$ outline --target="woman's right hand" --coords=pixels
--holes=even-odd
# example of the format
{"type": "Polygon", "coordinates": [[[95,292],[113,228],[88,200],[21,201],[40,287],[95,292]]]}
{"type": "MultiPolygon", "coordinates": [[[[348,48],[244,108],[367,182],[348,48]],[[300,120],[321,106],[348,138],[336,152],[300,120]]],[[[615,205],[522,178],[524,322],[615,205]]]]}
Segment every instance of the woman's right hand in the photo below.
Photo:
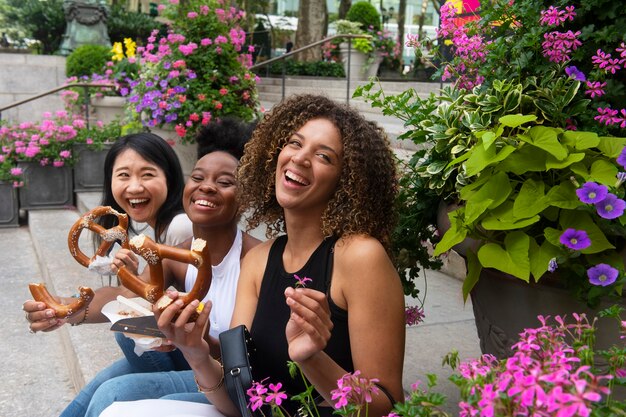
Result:
{"type": "Polygon", "coordinates": [[[115,254],[114,258],[111,263],[112,271],[117,272],[121,267],[125,266],[129,272],[135,275],[138,275],[139,262],[138,258],[132,251],[128,249],[120,248],[115,254]]]}
{"type": "Polygon", "coordinates": [[[48,307],[45,303],[32,300],[26,300],[23,305],[22,308],[25,313],[25,317],[29,324],[29,329],[33,334],[40,331],[47,332],[55,330],[60,327],[65,323],[65,320],[55,318],[55,310],[48,307]]]}

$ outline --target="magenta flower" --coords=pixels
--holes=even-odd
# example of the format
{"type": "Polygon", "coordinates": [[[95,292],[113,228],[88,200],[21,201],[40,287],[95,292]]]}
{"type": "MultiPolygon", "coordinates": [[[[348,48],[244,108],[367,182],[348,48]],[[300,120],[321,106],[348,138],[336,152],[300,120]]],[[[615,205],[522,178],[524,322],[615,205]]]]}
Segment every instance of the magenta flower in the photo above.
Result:
{"type": "Polygon", "coordinates": [[[307,277],[300,278],[297,274],[294,274],[294,278],[296,279],[296,288],[301,287],[306,287],[306,283],[312,281],[312,279],[307,277]]]}
{"type": "Polygon", "coordinates": [[[282,404],[283,400],[287,399],[287,396],[284,391],[279,391],[282,386],[282,383],[272,384],[270,382],[269,387],[271,393],[266,396],[265,402],[272,405],[279,406],[282,404]]]}
{"type": "Polygon", "coordinates": [[[564,245],[573,250],[581,250],[591,246],[591,242],[585,230],[577,230],[570,228],[563,232],[559,239],[560,243],[564,245]]]}
{"type": "Polygon", "coordinates": [[[615,195],[611,193],[608,193],[607,197],[603,200],[595,204],[598,215],[606,219],[614,219],[619,217],[623,214],[626,207],[626,202],[615,195]]]}
{"type": "Polygon", "coordinates": [[[19,176],[23,174],[23,170],[21,168],[15,167],[13,168],[11,168],[10,171],[11,175],[15,176],[19,176]]]}
{"type": "Polygon", "coordinates": [[[624,147],[621,152],[619,156],[617,157],[616,162],[626,169],[626,147],[624,147]]]}
{"type": "Polygon", "coordinates": [[[607,286],[612,284],[616,281],[619,274],[618,270],[607,264],[602,263],[587,269],[587,275],[591,284],[599,286],[607,286]]]}
{"type": "Polygon", "coordinates": [[[418,306],[406,306],[405,309],[405,323],[409,326],[416,325],[423,321],[425,316],[424,312],[422,308],[418,306]]]}

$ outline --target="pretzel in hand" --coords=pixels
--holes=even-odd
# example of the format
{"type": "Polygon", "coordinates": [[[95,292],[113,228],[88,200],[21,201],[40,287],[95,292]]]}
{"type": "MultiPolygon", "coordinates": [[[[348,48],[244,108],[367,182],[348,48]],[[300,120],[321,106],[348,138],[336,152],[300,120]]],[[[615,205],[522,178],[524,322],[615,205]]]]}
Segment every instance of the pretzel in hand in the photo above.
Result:
{"type": "Polygon", "coordinates": [[[212,270],[208,245],[204,239],[194,239],[190,250],[173,247],[157,243],[145,235],[139,235],[129,240],[130,247],[132,251],[146,260],[150,273],[150,283],[143,281],[124,266],[120,268],[117,275],[124,286],[146,300],[156,305],[159,310],[163,310],[173,301],[164,292],[164,282],[162,260],[165,258],[193,265],[198,269],[197,279],[191,291],[185,294],[181,293],[180,298],[186,306],[195,299],[202,300],[208,292],[212,279],[212,270]]]}
{"type": "Polygon", "coordinates": [[[120,213],[109,206],[99,206],[84,214],[80,219],[74,223],[68,235],[68,245],[71,255],[82,265],[86,267],[98,256],[105,256],[115,241],[117,240],[121,241],[122,247],[128,250],[128,237],[127,233],[128,225],[128,218],[127,214],[120,213]],[[102,243],[92,258],[88,258],[79,248],[78,241],[83,229],[88,229],[98,234],[102,239],[102,243]],[[117,226],[107,229],[93,221],[97,218],[108,214],[117,216],[119,223],[117,226]]]}
{"type": "Polygon", "coordinates": [[[34,299],[37,301],[45,303],[48,307],[54,309],[56,313],[55,318],[68,318],[82,311],[92,300],[94,296],[94,292],[91,288],[85,287],[79,287],[79,291],[80,297],[74,299],[71,303],[67,304],[60,303],[52,297],[43,283],[29,283],[29,289],[34,299]]]}

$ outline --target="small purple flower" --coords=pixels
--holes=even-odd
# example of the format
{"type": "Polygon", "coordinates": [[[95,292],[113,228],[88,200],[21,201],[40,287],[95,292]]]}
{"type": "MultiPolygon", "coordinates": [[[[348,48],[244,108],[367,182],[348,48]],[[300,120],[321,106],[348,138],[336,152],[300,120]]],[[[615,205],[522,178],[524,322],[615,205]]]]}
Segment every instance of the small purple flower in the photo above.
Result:
{"type": "Polygon", "coordinates": [[[605,286],[610,285],[615,282],[619,274],[618,270],[607,264],[602,263],[588,269],[587,274],[589,278],[589,282],[594,285],[605,286]]]}
{"type": "Polygon", "coordinates": [[[569,66],[565,68],[565,72],[569,77],[569,78],[573,79],[577,81],[586,81],[586,78],[584,73],[576,68],[575,66],[569,66]]]}
{"type": "Polygon", "coordinates": [[[296,279],[296,288],[301,287],[306,287],[306,283],[310,281],[312,281],[312,279],[307,277],[300,278],[297,274],[294,274],[294,278],[296,279]]]}
{"type": "Polygon", "coordinates": [[[618,164],[619,164],[626,169],[626,145],[622,150],[620,154],[617,158],[616,160],[618,164]]]}
{"type": "Polygon", "coordinates": [[[590,204],[594,204],[601,201],[605,199],[608,193],[608,189],[606,186],[598,184],[594,182],[586,182],[582,187],[576,190],[576,193],[579,199],[584,203],[590,204]]]}
{"type": "Polygon", "coordinates": [[[548,271],[552,273],[558,268],[558,264],[556,260],[556,258],[551,258],[548,265],[548,271]]]}
{"type": "Polygon", "coordinates": [[[626,181],[626,172],[622,171],[623,172],[618,172],[616,176],[617,178],[616,188],[626,181]]]}
{"type": "Polygon", "coordinates": [[[618,198],[613,193],[608,193],[607,197],[601,201],[595,204],[598,215],[606,219],[614,219],[619,217],[623,214],[626,207],[626,202],[623,200],[618,198]]]}
{"type": "Polygon", "coordinates": [[[409,326],[416,325],[423,321],[425,315],[423,309],[418,306],[406,306],[405,309],[405,323],[409,326]]]}
{"type": "Polygon", "coordinates": [[[581,250],[591,246],[591,242],[585,230],[577,230],[570,228],[565,230],[560,237],[560,243],[564,245],[573,250],[581,250]]]}

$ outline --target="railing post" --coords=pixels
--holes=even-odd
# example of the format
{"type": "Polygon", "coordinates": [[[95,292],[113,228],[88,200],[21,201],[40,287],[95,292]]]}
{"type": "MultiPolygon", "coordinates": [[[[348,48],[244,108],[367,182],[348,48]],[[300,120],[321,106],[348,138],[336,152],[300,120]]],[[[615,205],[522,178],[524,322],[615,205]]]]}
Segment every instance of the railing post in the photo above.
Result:
{"type": "Polygon", "coordinates": [[[286,59],[282,59],[282,97],[283,101],[285,97],[286,83],[286,59]]]}
{"type": "Polygon", "coordinates": [[[89,94],[89,88],[86,86],[84,86],[84,93],[85,99],[84,97],[85,113],[85,120],[87,128],[88,129],[90,128],[89,119],[89,103],[90,99],[89,94]]]}
{"type": "Polygon", "coordinates": [[[350,77],[351,71],[351,56],[352,42],[352,38],[348,38],[348,55],[347,76],[347,81],[346,100],[346,104],[349,104],[350,98],[350,81],[351,75],[350,77]]]}

